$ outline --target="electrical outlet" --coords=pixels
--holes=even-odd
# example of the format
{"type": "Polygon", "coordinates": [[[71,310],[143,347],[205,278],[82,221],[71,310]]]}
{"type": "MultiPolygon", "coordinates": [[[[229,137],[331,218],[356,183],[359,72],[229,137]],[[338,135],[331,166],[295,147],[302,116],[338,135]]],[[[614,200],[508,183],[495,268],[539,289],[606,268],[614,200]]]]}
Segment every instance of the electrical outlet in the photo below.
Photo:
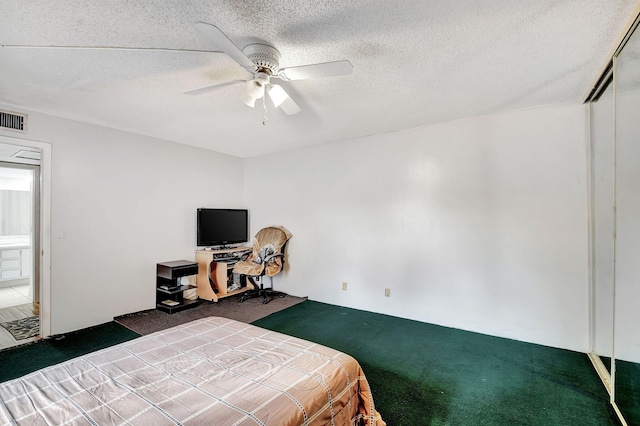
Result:
{"type": "Polygon", "coordinates": [[[342,290],[345,291],[347,290],[347,282],[342,282],[342,290]]]}
{"type": "Polygon", "coordinates": [[[385,288],[385,297],[390,297],[390,290],[389,288],[385,288]]]}

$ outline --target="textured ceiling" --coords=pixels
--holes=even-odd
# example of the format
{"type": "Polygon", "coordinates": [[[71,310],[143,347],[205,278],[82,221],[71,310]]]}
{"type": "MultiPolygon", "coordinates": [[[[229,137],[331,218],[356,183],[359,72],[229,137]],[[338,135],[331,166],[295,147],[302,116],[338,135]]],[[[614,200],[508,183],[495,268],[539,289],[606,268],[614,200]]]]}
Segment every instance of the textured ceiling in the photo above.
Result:
{"type": "Polygon", "coordinates": [[[0,47],[0,102],[12,106],[120,129],[244,157],[385,132],[452,119],[581,98],[585,94],[637,3],[633,0],[570,0],[388,1],[312,1],[166,0],[144,1],[118,0],[50,0],[14,1],[0,0],[0,45],[109,46],[201,50],[206,52],[178,52],[158,50],[51,49],[0,47]],[[278,48],[282,56],[280,63],[284,67],[347,59],[355,66],[352,75],[281,83],[302,109],[298,115],[288,116],[268,103],[267,125],[262,125],[264,112],[261,101],[252,110],[238,99],[243,87],[233,86],[199,96],[185,96],[182,91],[249,76],[246,72],[197,31],[192,24],[203,21],[218,26],[240,49],[249,43],[266,42],[278,48]]]}

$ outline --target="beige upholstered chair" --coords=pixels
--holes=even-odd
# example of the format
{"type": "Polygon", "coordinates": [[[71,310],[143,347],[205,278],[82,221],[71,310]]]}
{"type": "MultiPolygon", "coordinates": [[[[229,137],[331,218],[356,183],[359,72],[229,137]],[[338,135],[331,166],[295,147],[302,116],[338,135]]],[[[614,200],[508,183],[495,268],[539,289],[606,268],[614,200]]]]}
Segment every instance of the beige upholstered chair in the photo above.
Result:
{"type": "Polygon", "coordinates": [[[245,275],[254,287],[254,290],[249,290],[243,293],[239,300],[243,303],[246,299],[261,296],[264,304],[269,302],[272,296],[277,295],[284,297],[285,293],[273,291],[273,281],[272,277],[281,271],[285,262],[284,255],[286,245],[292,235],[286,228],[279,226],[272,226],[260,230],[255,236],[252,253],[248,256],[246,260],[241,260],[234,266],[233,273],[245,275]],[[264,289],[263,280],[263,276],[269,276],[271,283],[271,287],[264,289]],[[255,283],[258,279],[259,284],[255,283]]]}

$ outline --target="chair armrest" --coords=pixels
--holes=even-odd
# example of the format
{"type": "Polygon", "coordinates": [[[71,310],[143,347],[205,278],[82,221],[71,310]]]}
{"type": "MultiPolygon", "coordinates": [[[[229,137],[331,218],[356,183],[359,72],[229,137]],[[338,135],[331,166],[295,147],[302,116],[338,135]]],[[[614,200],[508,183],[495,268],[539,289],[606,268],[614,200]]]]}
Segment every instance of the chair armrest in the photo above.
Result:
{"type": "Polygon", "coordinates": [[[284,257],[284,254],[282,253],[276,253],[271,255],[270,255],[265,258],[263,262],[264,263],[272,262],[274,258],[279,257],[284,257]]]}

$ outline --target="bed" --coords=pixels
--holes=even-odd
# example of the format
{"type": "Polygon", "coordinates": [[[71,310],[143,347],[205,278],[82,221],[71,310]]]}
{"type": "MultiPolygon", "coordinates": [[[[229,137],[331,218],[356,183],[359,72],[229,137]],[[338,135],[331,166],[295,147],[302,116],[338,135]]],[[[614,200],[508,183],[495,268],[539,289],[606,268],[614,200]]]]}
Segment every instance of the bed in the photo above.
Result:
{"type": "Polygon", "coordinates": [[[228,426],[235,425],[385,425],[376,410],[368,383],[358,362],[351,356],[314,343],[225,318],[209,317],[151,334],[40,370],[18,379],[0,384],[0,424],[57,425],[162,425],[179,424],[228,426]]]}

